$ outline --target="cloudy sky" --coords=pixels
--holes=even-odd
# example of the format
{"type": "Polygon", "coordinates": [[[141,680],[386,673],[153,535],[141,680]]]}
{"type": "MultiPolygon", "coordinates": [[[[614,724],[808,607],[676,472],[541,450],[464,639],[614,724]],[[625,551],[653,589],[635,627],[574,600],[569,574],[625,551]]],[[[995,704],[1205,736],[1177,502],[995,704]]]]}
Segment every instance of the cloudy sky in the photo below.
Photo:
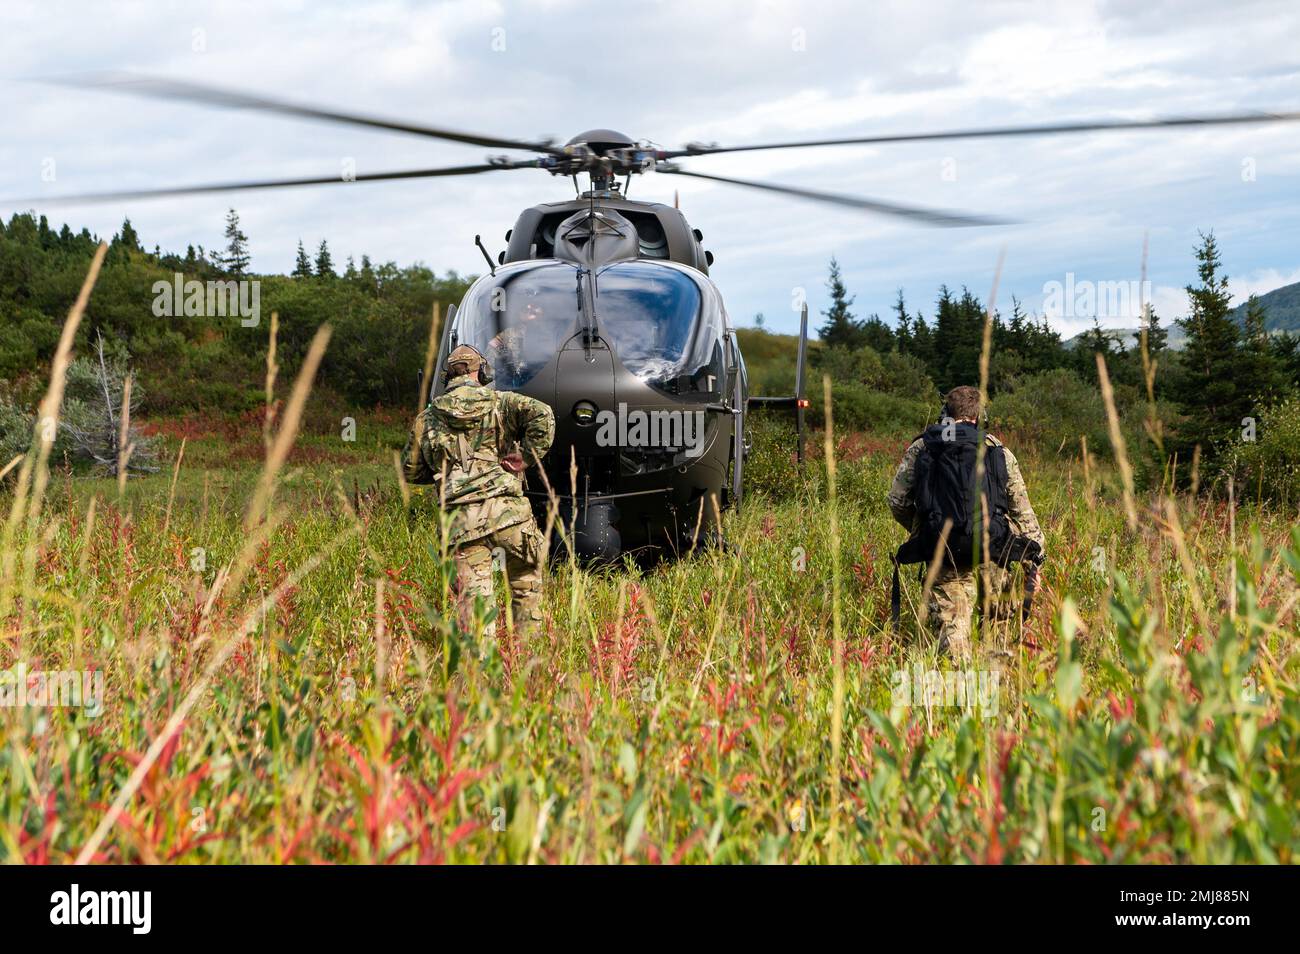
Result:
{"type": "MultiPolygon", "coordinates": [[[[62,3],[55,0],[6,0],[0,10],[0,103],[7,133],[0,141],[0,196],[30,197],[250,178],[336,174],[349,158],[360,172],[481,162],[481,147],[43,85],[32,79],[91,70],[128,70],[216,84],[332,107],[518,138],[569,136],[605,125],[670,148],[691,140],[732,144],[1098,118],[1144,118],[1241,110],[1300,111],[1300,7],[1293,0],[973,3],[964,0],[824,3],[646,0],[633,4],[543,0],[531,2],[252,2],[62,3]]],[[[860,314],[887,313],[899,288],[929,316],[940,283],[988,296],[1000,250],[1006,254],[997,301],[1041,309],[1050,283],[1138,281],[1145,234],[1155,308],[1168,319],[1184,312],[1198,230],[1216,231],[1234,292],[1243,295],[1300,280],[1300,124],[795,150],[696,158],[682,165],[704,172],[1009,217],[1019,225],[939,230],[702,181],[649,175],[632,182],[631,196],[670,202],[675,195],[718,259],[712,272],[738,325],[763,312],[772,329],[793,329],[792,298],[803,288],[815,313],[825,306],[826,260],[837,255],[860,314]]],[[[226,206],[238,208],[258,271],[288,271],[299,237],[311,248],[326,237],[338,263],[349,254],[467,272],[481,271],[476,232],[495,250],[522,207],[572,195],[570,182],[525,170],[463,179],[330,186],[221,196],[38,208],[55,220],[110,236],[128,215],[148,247],[219,246],[226,206]]],[[[1067,334],[1090,325],[1092,314],[1067,313],[1053,320],[1067,334]]],[[[1132,325],[1131,315],[1103,315],[1103,325],[1132,325]]]]}

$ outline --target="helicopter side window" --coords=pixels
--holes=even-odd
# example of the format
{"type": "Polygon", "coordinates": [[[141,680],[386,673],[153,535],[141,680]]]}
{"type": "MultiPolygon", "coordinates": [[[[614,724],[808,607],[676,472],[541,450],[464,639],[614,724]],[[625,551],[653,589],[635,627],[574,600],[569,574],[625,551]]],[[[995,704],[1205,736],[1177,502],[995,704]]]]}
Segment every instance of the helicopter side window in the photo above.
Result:
{"type": "Polygon", "coordinates": [[[455,329],[459,343],[471,345],[484,355],[492,367],[498,389],[514,390],[524,385],[540,371],[578,328],[579,315],[576,269],[568,264],[546,264],[527,268],[500,272],[493,280],[481,281],[470,291],[458,313],[455,329]]]}
{"type": "Polygon", "coordinates": [[[706,393],[715,395],[724,388],[720,314],[710,298],[707,302],[698,284],[688,275],[672,267],[643,261],[617,263],[601,271],[597,280],[596,309],[598,332],[609,340],[625,367],[646,383],[671,394],[706,393]]]}

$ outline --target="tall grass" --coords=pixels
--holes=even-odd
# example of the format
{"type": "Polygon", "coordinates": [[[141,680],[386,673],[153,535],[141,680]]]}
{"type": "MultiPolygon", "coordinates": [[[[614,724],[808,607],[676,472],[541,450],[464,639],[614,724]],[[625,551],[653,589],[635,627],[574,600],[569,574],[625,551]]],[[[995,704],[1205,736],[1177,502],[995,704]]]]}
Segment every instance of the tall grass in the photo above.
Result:
{"type": "MultiPolygon", "coordinates": [[[[881,499],[896,457],[849,434],[835,439],[839,545],[830,523],[824,474],[815,460],[801,474],[768,432],[757,435],[779,494],[756,495],[726,521],[734,551],[712,550],[648,573],[555,566],[548,580],[546,627],[527,642],[506,632],[489,655],[453,622],[436,528],[407,514],[388,467],[358,460],[359,483],[380,488],[358,498],[355,535],[335,540],[351,523],[350,472],[300,468],[276,492],[283,519],[257,546],[238,589],[222,573],[245,548],[245,505],[257,475],[180,473],[168,518],[171,473],[133,480],[120,501],[110,481],[61,478],[38,536],[36,592],[6,618],[5,665],[105,672],[104,712],[29,707],[0,709],[0,853],[9,861],[71,861],[90,844],[103,861],[995,861],[1293,861],[1300,739],[1295,617],[1300,540],[1287,516],[1252,506],[1234,515],[1243,532],[1233,547],[1226,506],[1204,500],[1147,501],[1137,533],[1128,531],[1119,480],[1103,469],[1090,506],[1076,459],[1020,454],[1053,554],[1029,622],[991,622],[986,639],[1013,651],[972,665],[1000,674],[996,712],[896,703],[897,672],[947,667],[911,620],[901,641],[889,639],[886,557],[899,540],[881,499]],[[99,845],[91,837],[158,739],[157,755],[99,845]],[[843,655],[834,654],[833,564],[840,558],[843,655]],[[217,633],[247,633],[222,661],[217,633]],[[835,711],[842,711],[842,758],[832,755],[835,711]],[[211,672],[211,681],[184,711],[187,692],[211,672]],[[842,707],[836,705],[835,660],[842,657],[842,707]]],[[[919,583],[907,581],[908,606],[916,607],[919,583]]]]}
{"type": "Polygon", "coordinates": [[[103,673],[103,709],[0,706],[0,858],[10,862],[1102,862],[1294,862],[1296,805],[1300,799],[1300,696],[1297,692],[1300,534],[1292,512],[1194,497],[1138,497],[1117,469],[1074,452],[1016,448],[1048,540],[1038,599],[1028,620],[985,620],[971,673],[953,673],[919,622],[921,580],[906,580],[904,633],[894,639],[888,619],[888,556],[901,540],[883,499],[902,447],[898,438],[827,429],[822,451],[799,470],[784,423],[757,420],[750,496],[724,527],[730,544],[645,572],[556,562],[548,575],[544,627],[526,640],[504,628],[491,648],[458,626],[449,598],[450,567],[436,519],[407,505],[390,457],[403,436],[401,419],[360,419],[355,446],[310,425],[309,367],[265,442],[263,415],[168,439],[175,467],[125,484],[55,473],[35,519],[12,485],[11,515],[0,668],[103,673]],[[955,677],[998,690],[968,707],[945,695],[955,677]],[[247,439],[267,453],[262,464],[231,459],[229,442],[247,439]]]}

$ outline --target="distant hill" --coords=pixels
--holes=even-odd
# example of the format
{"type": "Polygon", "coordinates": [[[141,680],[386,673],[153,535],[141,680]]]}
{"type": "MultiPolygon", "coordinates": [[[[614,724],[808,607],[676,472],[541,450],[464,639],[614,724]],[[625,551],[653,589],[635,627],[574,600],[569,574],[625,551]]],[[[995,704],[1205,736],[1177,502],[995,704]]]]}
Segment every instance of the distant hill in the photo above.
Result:
{"type": "MultiPolygon", "coordinates": [[[[1266,310],[1266,329],[1271,332],[1286,331],[1300,334],[1300,281],[1276,289],[1259,296],[1259,301],[1266,310]]],[[[1245,303],[1232,310],[1233,317],[1240,323],[1244,323],[1245,303]]]]}
{"type": "MultiPolygon", "coordinates": [[[[1138,332],[1137,326],[1127,328],[1119,328],[1103,329],[1105,334],[1117,345],[1126,349],[1133,347],[1138,343],[1135,336],[1138,332]]],[[[1167,332],[1166,346],[1171,350],[1177,351],[1182,350],[1186,342],[1186,337],[1181,327],[1176,324],[1171,320],[1167,321],[1161,318],[1161,327],[1167,332]]],[[[1073,348],[1080,344],[1090,332],[1082,332],[1064,341],[1064,347],[1073,348]]]]}
{"type": "MultiPolygon", "coordinates": [[[[793,393],[798,345],[798,336],[774,333],[755,328],[737,328],[737,335],[749,378],[751,393],[757,395],[787,395],[793,393]]],[[[811,353],[823,346],[819,339],[809,338],[808,360],[811,365],[811,353]]]]}
{"type": "MultiPolygon", "coordinates": [[[[1274,334],[1285,332],[1300,335],[1300,282],[1282,286],[1258,297],[1266,312],[1265,329],[1274,334]]],[[[1169,333],[1166,345],[1173,350],[1181,350],[1185,344],[1185,335],[1180,327],[1171,319],[1166,319],[1162,317],[1162,323],[1169,333]]],[[[1106,329],[1106,333],[1117,343],[1127,348],[1134,344],[1137,327],[1106,329]]],[[[1229,313],[1239,324],[1244,324],[1246,306],[1244,302],[1229,313]]],[[[1065,341],[1067,347],[1075,347],[1088,333],[1083,332],[1065,341]]]]}

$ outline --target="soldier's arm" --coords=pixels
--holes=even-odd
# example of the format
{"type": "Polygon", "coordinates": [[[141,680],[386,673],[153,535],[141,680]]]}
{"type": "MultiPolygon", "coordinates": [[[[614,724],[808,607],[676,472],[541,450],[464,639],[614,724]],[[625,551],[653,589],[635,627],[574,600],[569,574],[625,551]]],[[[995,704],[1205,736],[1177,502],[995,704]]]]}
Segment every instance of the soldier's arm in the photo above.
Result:
{"type": "Polygon", "coordinates": [[[894,519],[906,529],[911,530],[915,517],[914,473],[917,459],[924,444],[918,439],[908,447],[897,470],[887,497],[887,502],[894,519]]]}
{"type": "Polygon", "coordinates": [[[1004,452],[1008,477],[1009,518],[1017,532],[1036,541],[1045,551],[1045,539],[1037,517],[1030,501],[1025,483],[1018,461],[1012,452],[1004,446],[1004,452]]]}
{"type": "Polygon", "coordinates": [[[504,399],[504,417],[508,439],[519,442],[521,453],[526,464],[530,466],[547,453],[554,439],[555,426],[554,415],[550,407],[538,400],[513,392],[502,392],[504,399]]]}
{"type": "Polygon", "coordinates": [[[422,445],[425,428],[425,412],[421,411],[415,418],[402,455],[404,479],[410,484],[428,484],[433,482],[434,475],[423,451],[422,445]]]}

